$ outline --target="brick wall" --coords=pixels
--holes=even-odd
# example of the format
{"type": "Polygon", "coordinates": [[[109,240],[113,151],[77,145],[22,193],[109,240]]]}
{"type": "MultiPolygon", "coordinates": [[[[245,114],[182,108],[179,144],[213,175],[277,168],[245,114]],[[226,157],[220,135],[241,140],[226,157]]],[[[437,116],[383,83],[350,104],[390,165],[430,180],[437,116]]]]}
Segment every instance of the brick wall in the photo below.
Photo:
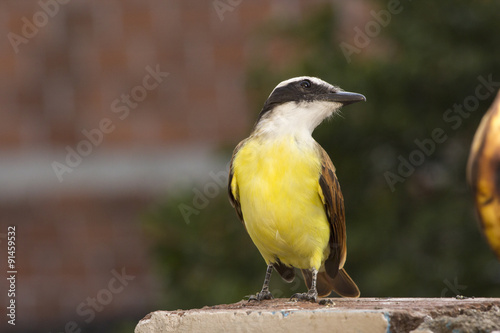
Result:
{"type": "MultiPolygon", "coordinates": [[[[8,148],[30,145],[61,145],[78,142],[81,138],[81,129],[95,127],[103,117],[112,117],[120,125],[105,138],[111,143],[128,144],[171,144],[177,142],[209,140],[215,143],[234,138],[247,127],[248,117],[244,92],[245,43],[240,36],[247,36],[258,21],[254,18],[265,13],[268,5],[251,3],[231,12],[226,12],[224,22],[220,21],[210,1],[110,1],[104,3],[71,1],[64,5],[59,5],[59,11],[25,43],[11,43],[7,37],[2,40],[0,65],[5,78],[2,83],[2,112],[8,121],[2,122],[1,145],[8,148]],[[170,74],[158,88],[148,92],[146,99],[140,102],[123,121],[112,112],[111,103],[142,83],[147,67],[157,67],[170,74]]],[[[24,17],[34,24],[33,15],[42,12],[42,7],[36,2],[8,1],[2,5],[1,26],[23,38],[24,17]]]]}

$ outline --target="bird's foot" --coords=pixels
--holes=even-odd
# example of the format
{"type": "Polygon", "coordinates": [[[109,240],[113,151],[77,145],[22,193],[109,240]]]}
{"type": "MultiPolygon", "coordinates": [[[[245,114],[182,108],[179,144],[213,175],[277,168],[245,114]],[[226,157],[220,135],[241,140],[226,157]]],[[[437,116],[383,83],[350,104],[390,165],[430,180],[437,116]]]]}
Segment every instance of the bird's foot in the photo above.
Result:
{"type": "Polygon", "coordinates": [[[269,300],[274,298],[269,290],[263,290],[261,291],[255,295],[250,295],[248,301],[248,302],[252,301],[256,301],[269,300]]]}
{"type": "Polygon", "coordinates": [[[317,291],[313,290],[310,290],[306,293],[296,293],[291,296],[290,299],[291,300],[295,298],[299,301],[305,301],[316,302],[318,294],[317,291]]]}

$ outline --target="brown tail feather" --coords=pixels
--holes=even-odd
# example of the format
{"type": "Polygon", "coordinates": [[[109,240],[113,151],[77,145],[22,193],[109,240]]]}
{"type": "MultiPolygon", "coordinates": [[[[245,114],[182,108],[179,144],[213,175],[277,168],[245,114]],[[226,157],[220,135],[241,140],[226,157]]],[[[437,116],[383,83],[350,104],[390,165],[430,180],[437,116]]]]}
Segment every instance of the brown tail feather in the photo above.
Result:
{"type": "MultiPolygon", "coordinates": [[[[360,292],[357,286],[344,269],[343,268],[338,271],[338,273],[334,279],[333,279],[328,275],[326,271],[319,272],[317,278],[317,286],[318,296],[325,297],[329,295],[333,291],[343,297],[351,297],[355,298],[360,296],[360,292]]],[[[312,273],[308,270],[301,270],[305,280],[308,290],[311,286],[312,282],[312,273]]]]}
{"type": "Polygon", "coordinates": [[[351,297],[356,298],[360,296],[360,291],[355,283],[343,268],[339,270],[337,276],[333,280],[332,287],[333,291],[334,291],[341,296],[346,297],[351,297]]]}

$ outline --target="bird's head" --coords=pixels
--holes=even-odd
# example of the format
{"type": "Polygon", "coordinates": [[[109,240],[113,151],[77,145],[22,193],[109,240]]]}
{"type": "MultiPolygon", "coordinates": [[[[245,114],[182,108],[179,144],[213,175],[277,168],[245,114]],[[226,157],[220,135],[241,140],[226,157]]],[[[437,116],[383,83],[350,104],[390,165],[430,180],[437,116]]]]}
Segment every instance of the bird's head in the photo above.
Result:
{"type": "Polygon", "coordinates": [[[343,106],[360,101],[367,101],[363,95],[357,93],[347,92],[316,77],[300,76],[279,83],[271,93],[264,105],[258,119],[256,126],[256,130],[263,132],[276,132],[274,133],[289,132],[306,131],[310,134],[322,121],[335,113],[343,106]]]}

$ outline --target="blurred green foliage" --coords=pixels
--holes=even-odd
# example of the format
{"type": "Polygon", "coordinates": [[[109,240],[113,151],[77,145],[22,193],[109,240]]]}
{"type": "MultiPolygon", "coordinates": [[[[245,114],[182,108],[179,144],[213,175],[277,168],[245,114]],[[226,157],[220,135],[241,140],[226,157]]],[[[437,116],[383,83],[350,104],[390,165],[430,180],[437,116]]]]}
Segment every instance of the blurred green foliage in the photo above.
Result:
{"type": "MultiPolygon", "coordinates": [[[[401,1],[402,11],[391,16],[391,21],[348,61],[339,46],[343,42],[356,46],[353,32],[341,32],[337,8],[320,6],[302,20],[277,20],[267,23],[257,32],[252,63],[248,71],[248,91],[256,117],[261,106],[275,85],[282,80],[301,75],[317,76],[346,90],[365,94],[367,102],[345,107],[341,115],[320,126],[314,133],[315,138],[329,153],[336,167],[345,198],[348,235],[348,257],[346,268],[360,288],[362,296],[396,296],[433,297],[462,295],[469,296],[500,296],[500,266],[486,244],[476,223],[471,196],[465,180],[465,166],[473,135],[480,120],[494,98],[492,94],[458,124],[445,119],[445,112],[474,94],[480,76],[500,82],[500,45],[498,16],[500,1],[485,1],[444,0],[436,2],[401,1]],[[447,136],[408,177],[390,187],[385,178],[387,171],[397,175],[401,157],[406,160],[418,147],[414,141],[428,139],[435,128],[441,128],[447,136]]],[[[228,201],[225,186],[216,198],[186,222],[179,210],[181,203],[192,205],[194,195],[191,191],[173,198],[151,210],[145,218],[145,225],[154,242],[159,271],[165,284],[164,309],[186,308],[237,301],[260,290],[265,271],[265,263],[249,238],[228,201]]],[[[287,297],[297,290],[306,290],[303,284],[284,284],[275,273],[270,286],[276,297],[287,297]]],[[[373,11],[387,9],[388,1],[373,1],[373,11]]],[[[242,139],[250,133],[242,133],[242,139]]]]}

